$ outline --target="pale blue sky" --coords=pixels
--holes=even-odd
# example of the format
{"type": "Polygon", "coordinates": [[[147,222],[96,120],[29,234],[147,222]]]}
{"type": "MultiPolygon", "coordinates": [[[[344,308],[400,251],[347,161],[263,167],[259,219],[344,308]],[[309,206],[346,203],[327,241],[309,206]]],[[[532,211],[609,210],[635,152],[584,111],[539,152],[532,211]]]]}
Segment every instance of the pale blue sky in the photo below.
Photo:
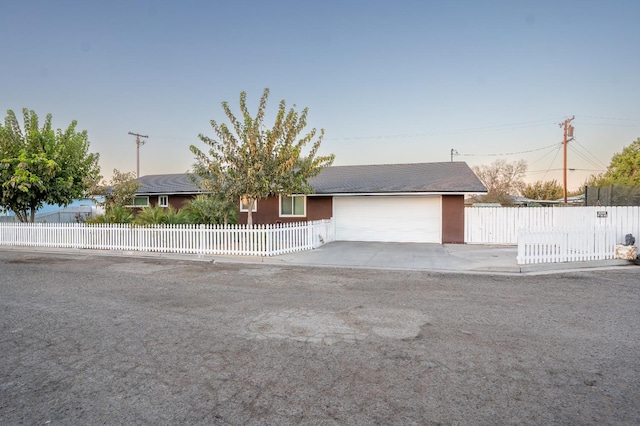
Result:
{"type": "Polygon", "coordinates": [[[570,187],[578,187],[592,171],[604,169],[612,156],[640,136],[640,42],[637,19],[640,14],[639,0],[588,1],[187,1],[0,1],[0,38],[2,44],[0,110],[32,108],[42,117],[52,112],[55,127],[65,127],[74,118],[89,134],[93,151],[100,153],[103,175],[110,176],[112,168],[135,172],[135,141],[128,131],[149,135],[148,143],[141,148],[141,174],[187,172],[194,160],[187,147],[193,143],[205,148],[196,136],[202,132],[212,136],[209,119],[225,120],[220,103],[226,100],[237,110],[239,93],[245,89],[254,108],[264,87],[271,88],[270,111],[274,112],[280,99],[310,109],[310,126],[326,128],[322,151],[336,153],[335,165],[449,161],[452,148],[471,165],[488,164],[497,158],[529,161],[528,180],[561,178],[562,152],[558,152],[563,134],[557,123],[575,114],[576,139],[569,146],[570,187]]]}

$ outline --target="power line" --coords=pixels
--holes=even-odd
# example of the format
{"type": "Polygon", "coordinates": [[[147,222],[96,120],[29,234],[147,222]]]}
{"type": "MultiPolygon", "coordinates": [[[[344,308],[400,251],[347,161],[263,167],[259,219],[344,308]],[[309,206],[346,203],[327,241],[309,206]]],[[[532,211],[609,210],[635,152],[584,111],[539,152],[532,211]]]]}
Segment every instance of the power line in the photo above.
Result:
{"type": "MultiPolygon", "coordinates": [[[[525,175],[532,174],[547,173],[551,171],[561,171],[565,169],[561,168],[555,168],[551,169],[552,168],[545,170],[540,170],[528,171],[524,173],[525,175]]],[[[574,168],[569,168],[568,171],[577,171],[596,172],[600,172],[603,170],[599,169],[594,169],[574,168]]]]}
{"type": "Polygon", "coordinates": [[[534,152],[539,151],[553,147],[558,145],[558,143],[554,143],[554,144],[539,148],[528,150],[517,152],[503,153],[481,154],[457,154],[460,156],[472,157],[479,156],[477,157],[488,156],[503,156],[516,155],[534,152]]]}
{"type": "Polygon", "coordinates": [[[587,127],[591,126],[606,127],[638,127],[638,124],[634,124],[614,123],[581,123],[582,126],[587,126],[587,127]]]}
{"type": "Polygon", "coordinates": [[[431,136],[440,136],[464,134],[483,132],[505,130],[510,130],[524,128],[544,126],[554,122],[553,118],[546,120],[539,120],[511,123],[491,126],[487,126],[471,128],[467,128],[449,131],[422,132],[417,133],[382,135],[361,136],[343,137],[337,137],[327,138],[326,141],[339,140],[361,140],[380,139],[403,138],[407,138],[431,136]]]}
{"type": "Polygon", "coordinates": [[[582,154],[582,153],[578,151],[573,148],[571,148],[573,153],[577,154],[577,155],[592,166],[598,168],[598,170],[606,170],[606,168],[602,168],[597,164],[592,161],[587,157],[582,154]]]}
{"type": "Polygon", "coordinates": [[[586,118],[600,120],[625,121],[640,122],[640,119],[621,118],[611,117],[607,117],[591,116],[585,115],[587,116],[581,116],[582,118],[586,118]]]}
{"type": "MultiPolygon", "coordinates": [[[[550,150],[541,157],[529,163],[531,165],[536,163],[552,153],[553,153],[553,149],[551,150],[550,150]]],[[[555,149],[556,153],[556,156],[561,147],[561,145],[558,145],[555,149]]]]}
{"type": "Polygon", "coordinates": [[[574,139],[579,147],[582,149],[589,155],[598,163],[600,163],[600,165],[604,166],[604,162],[603,164],[598,157],[592,153],[583,145],[579,141],[574,138],[574,139]]]}
{"type": "Polygon", "coordinates": [[[560,147],[561,147],[560,145],[556,151],[556,154],[550,164],[549,167],[543,176],[542,180],[544,180],[546,177],[557,157],[560,151],[560,147]]]}

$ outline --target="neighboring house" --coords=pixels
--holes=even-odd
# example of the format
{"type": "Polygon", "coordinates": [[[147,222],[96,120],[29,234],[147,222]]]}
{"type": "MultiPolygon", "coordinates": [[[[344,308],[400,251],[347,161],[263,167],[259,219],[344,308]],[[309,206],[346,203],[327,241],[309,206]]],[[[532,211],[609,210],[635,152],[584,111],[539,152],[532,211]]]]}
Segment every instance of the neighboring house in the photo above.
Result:
{"type": "MultiPolygon", "coordinates": [[[[257,200],[252,213],[253,224],[260,224],[314,220],[334,218],[336,240],[351,241],[419,242],[432,243],[464,243],[464,196],[471,193],[475,194],[486,193],[486,189],[465,162],[432,163],[371,165],[355,166],[334,166],[323,169],[320,174],[309,181],[316,193],[305,195],[279,195],[257,200]]],[[[239,223],[247,223],[246,206],[239,200],[239,223]]],[[[150,191],[141,187],[136,196],[149,196],[150,191]]],[[[165,187],[164,196],[178,192],[165,187]]],[[[145,181],[145,176],[138,181],[145,181]]]]}
{"type": "Polygon", "coordinates": [[[576,196],[567,197],[567,204],[564,203],[564,198],[553,200],[535,200],[524,197],[516,196],[512,197],[513,199],[513,205],[516,207],[537,207],[541,206],[545,207],[560,206],[583,206],[585,202],[585,194],[581,194],[576,196]]]}
{"type": "Polygon", "coordinates": [[[171,206],[178,210],[182,208],[186,202],[192,199],[197,195],[202,194],[202,190],[193,182],[190,174],[177,174],[149,175],[141,177],[135,180],[140,184],[135,194],[133,206],[141,208],[146,207],[167,207],[171,206]]]}

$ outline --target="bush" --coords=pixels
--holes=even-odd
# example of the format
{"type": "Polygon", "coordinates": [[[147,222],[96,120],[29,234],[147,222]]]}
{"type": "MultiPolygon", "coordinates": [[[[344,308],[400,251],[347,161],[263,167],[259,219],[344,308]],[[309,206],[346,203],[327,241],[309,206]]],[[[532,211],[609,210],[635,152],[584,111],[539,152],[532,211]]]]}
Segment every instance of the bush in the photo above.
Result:
{"type": "Polygon", "coordinates": [[[128,224],[134,222],[135,217],[132,210],[129,208],[118,206],[113,206],[107,210],[105,214],[96,216],[87,220],[87,223],[93,224],[108,223],[114,224],[119,223],[123,223],[128,224]]]}
{"type": "Polygon", "coordinates": [[[227,201],[221,197],[200,195],[187,203],[180,212],[184,212],[189,223],[198,224],[236,224],[238,219],[236,205],[227,201]]]}

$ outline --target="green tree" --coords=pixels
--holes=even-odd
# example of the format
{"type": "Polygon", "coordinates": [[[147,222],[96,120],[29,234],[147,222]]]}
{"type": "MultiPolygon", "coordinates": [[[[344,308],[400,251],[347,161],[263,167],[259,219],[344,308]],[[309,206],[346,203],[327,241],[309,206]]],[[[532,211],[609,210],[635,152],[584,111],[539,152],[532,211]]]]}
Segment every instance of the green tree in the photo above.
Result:
{"type": "Polygon", "coordinates": [[[113,174],[109,182],[104,181],[94,189],[94,195],[100,195],[104,196],[104,200],[105,210],[109,210],[117,206],[122,207],[130,206],[133,204],[133,200],[135,193],[139,187],[139,184],[136,180],[136,176],[134,172],[121,172],[117,169],[113,169],[113,174]]]}
{"type": "Polygon", "coordinates": [[[509,162],[500,159],[495,161],[488,166],[483,165],[473,167],[473,170],[482,183],[487,187],[488,193],[485,195],[474,197],[474,201],[478,202],[493,203],[499,203],[503,205],[513,205],[513,196],[519,194],[525,188],[524,178],[527,168],[527,163],[523,160],[515,162],[509,162]]]}
{"type": "Polygon", "coordinates": [[[207,192],[224,194],[228,199],[237,201],[246,198],[248,208],[248,226],[252,225],[252,209],[256,200],[277,194],[300,194],[313,192],[307,180],[318,174],[322,168],[331,165],[335,155],[316,156],[324,134],[324,128],[317,132],[315,128],[304,135],[300,135],[307,123],[308,108],[304,108],[300,114],[295,109],[295,105],[287,111],[285,100],[281,100],[275,122],[270,130],[264,126],[264,115],[270,89],[265,89],[261,98],[256,116],[252,117],[246,105],[246,91],[240,93],[240,120],[234,115],[227,102],[222,102],[222,107],[232,127],[211,120],[211,125],[216,136],[215,140],[200,133],[199,137],[209,148],[208,152],[204,152],[192,144],[189,148],[195,156],[194,172],[202,178],[201,185],[207,192]],[[310,150],[306,156],[302,149],[315,138],[310,150]]]}
{"type": "Polygon", "coordinates": [[[606,172],[602,175],[598,175],[594,176],[590,179],[591,183],[597,184],[591,186],[603,186],[612,184],[627,185],[640,185],[640,137],[625,148],[621,152],[614,155],[606,172]]]}
{"type": "Polygon", "coordinates": [[[600,187],[610,185],[609,179],[606,173],[599,173],[597,174],[593,174],[588,177],[584,184],[584,186],[595,187],[600,187]]]}
{"type": "Polygon", "coordinates": [[[527,184],[522,191],[522,196],[534,200],[555,200],[564,197],[564,190],[562,185],[560,185],[555,179],[548,181],[537,181],[532,184],[527,184]]]}
{"type": "Polygon", "coordinates": [[[98,162],[99,154],[89,152],[88,132],[76,130],[77,123],[74,119],[65,131],[52,129],[52,114],[47,115],[44,124],[40,128],[38,117],[34,111],[24,108],[23,113],[23,124],[22,128],[13,110],[8,110],[4,125],[0,124],[0,185],[2,189],[0,200],[0,207],[13,211],[21,222],[34,221],[36,211],[45,203],[67,206],[75,199],[90,195],[86,192],[100,179],[98,162]]]}
{"type": "Polygon", "coordinates": [[[94,197],[99,196],[105,197],[103,203],[105,210],[105,214],[97,216],[92,220],[88,221],[90,223],[129,223],[133,222],[134,216],[133,209],[130,207],[133,203],[133,197],[140,184],[136,181],[134,172],[121,172],[117,169],[114,169],[111,179],[97,184],[90,190],[94,197]]]}
{"type": "Polygon", "coordinates": [[[594,203],[605,203],[609,205],[638,205],[640,202],[640,138],[637,139],[619,153],[616,153],[612,158],[606,171],[602,173],[592,175],[585,181],[585,186],[589,187],[588,198],[586,201],[588,205],[594,205],[594,203]]]}

